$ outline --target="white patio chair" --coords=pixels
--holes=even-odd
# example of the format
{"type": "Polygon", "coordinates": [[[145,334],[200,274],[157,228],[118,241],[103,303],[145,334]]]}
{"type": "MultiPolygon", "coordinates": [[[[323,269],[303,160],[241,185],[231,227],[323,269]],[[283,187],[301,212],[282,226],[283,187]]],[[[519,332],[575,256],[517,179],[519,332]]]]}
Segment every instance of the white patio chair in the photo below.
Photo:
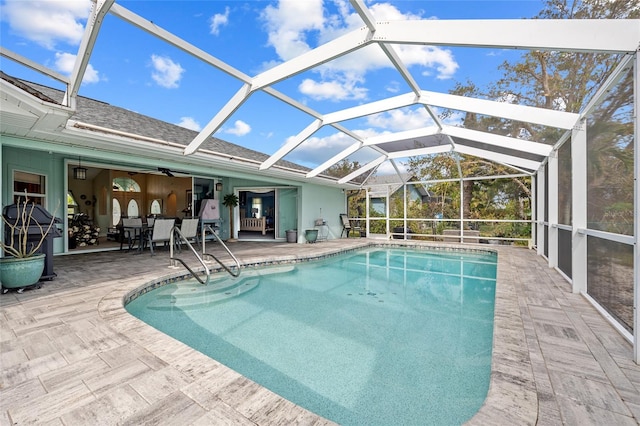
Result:
{"type": "MultiPolygon", "coordinates": [[[[192,242],[197,241],[198,234],[198,230],[199,218],[190,218],[188,219],[183,219],[180,226],[180,231],[182,235],[187,241],[192,242]]],[[[181,251],[181,246],[183,242],[182,239],[176,239],[176,247],[181,251]]]]}
{"type": "Polygon", "coordinates": [[[162,242],[166,246],[170,242],[171,236],[175,222],[175,219],[156,219],[154,222],[153,230],[148,233],[148,240],[151,253],[152,257],[154,254],[154,247],[157,243],[162,242]]]}

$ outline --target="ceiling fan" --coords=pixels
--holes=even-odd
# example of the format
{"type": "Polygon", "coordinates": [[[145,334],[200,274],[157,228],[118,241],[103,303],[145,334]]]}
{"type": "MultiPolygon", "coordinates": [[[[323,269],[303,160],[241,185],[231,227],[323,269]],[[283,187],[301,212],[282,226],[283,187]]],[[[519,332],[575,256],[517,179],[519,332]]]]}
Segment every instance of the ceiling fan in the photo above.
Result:
{"type": "Polygon", "coordinates": [[[175,177],[175,174],[181,174],[188,175],[191,173],[187,172],[181,171],[169,169],[169,168],[158,167],[157,170],[162,173],[169,177],[175,177]]]}
{"type": "Polygon", "coordinates": [[[140,173],[147,173],[157,171],[162,173],[168,177],[176,177],[176,175],[190,175],[190,173],[185,171],[175,170],[163,167],[158,167],[155,169],[140,169],[137,171],[129,171],[127,172],[129,176],[134,176],[140,173]]]}

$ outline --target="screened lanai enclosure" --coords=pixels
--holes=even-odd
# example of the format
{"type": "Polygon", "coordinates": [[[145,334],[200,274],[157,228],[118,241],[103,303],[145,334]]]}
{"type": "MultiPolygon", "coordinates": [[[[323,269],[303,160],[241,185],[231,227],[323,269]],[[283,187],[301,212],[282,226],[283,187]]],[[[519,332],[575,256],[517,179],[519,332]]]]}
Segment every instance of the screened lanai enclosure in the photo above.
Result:
{"type": "MultiPolygon", "coordinates": [[[[549,151],[545,156],[523,155],[513,152],[519,141],[492,152],[465,154],[466,146],[483,145],[475,141],[451,137],[445,153],[406,159],[408,173],[388,176],[371,175],[362,180],[361,189],[347,192],[349,216],[361,231],[372,237],[453,242],[526,245],[537,251],[573,285],[574,292],[581,292],[629,341],[637,343],[638,305],[638,160],[636,111],[639,91],[637,55],[623,55],[612,72],[566,129],[544,129],[542,133],[556,138],[543,140],[549,151]],[[540,161],[539,165],[515,165],[513,159],[495,160],[508,152],[528,161],[540,161]]],[[[433,146],[446,137],[432,136],[433,146]]],[[[638,347],[636,343],[635,359],[638,363],[638,347]]]]}
{"type": "MultiPolygon", "coordinates": [[[[308,159],[306,177],[330,176],[345,193],[345,210],[359,236],[489,245],[512,244],[533,249],[572,283],[574,292],[584,294],[634,346],[634,360],[639,363],[640,291],[638,237],[639,198],[638,107],[640,94],[638,49],[640,44],[640,12],[634,2],[608,2],[608,9],[599,2],[583,2],[570,12],[548,6],[536,19],[500,20],[394,19],[378,16],[365,0],[349,0],[350,12],[359,24],[253,76],[169,31],[170,23],[143,17],[111,0],[95,2],[66,92],[65,104],[72,107],[89,61],[104,41],[97,38],[101,28],[117,20],[165,42],[175,55],[210,66],[217,92],[210,97],[210,120],[181,152],[184,163],[202,157],[207,141],[240,115],[255,113],[251,102],[266,100],[271,107],[258,112],[276,124],[286,112],[290,136],[255,169],[267,174],[279,160],[299,161],[295,152],[315,147],[329,138],[341,141],[330,149],[315,149],[313,161],[308,159]],[[434,52],[443,54],[479,49],[519,51],[519,60],[501,65],[502,78],[484,88],[471,82],[459,84],[447,94],[431,90],[416,56],[434,52]],[[312,101],[302,101],[296,89],[321,76],[330,75],[367,57],[390,75],[394,91],[362,87],[367,96],[354,97],[330,110],[315,109],[312,101]],[[389,127],[377,132],[370,129],[396,114],[408,117],[403,128],[389,127]]],[[[43,70],[3,48],[3,56],[43,70]]]]}

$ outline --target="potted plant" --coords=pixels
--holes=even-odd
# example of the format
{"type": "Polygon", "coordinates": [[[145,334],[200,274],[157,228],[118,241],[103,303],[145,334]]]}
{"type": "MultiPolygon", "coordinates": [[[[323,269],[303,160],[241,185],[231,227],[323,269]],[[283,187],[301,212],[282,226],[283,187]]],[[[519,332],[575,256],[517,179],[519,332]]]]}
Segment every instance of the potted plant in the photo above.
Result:
{"type": "Polygon", "coordinates": [[[38,252],[55,222],[55,214],[48,225],[44,226],[32,218],[35,203],[29,203],[26,193],[23,201],[21,197],[16,204],[17,213],[15,218],[7,218],[3,213],[2,218],[5,229],[6,240],[0,238],[0,247],[4,253],[4,257],[0,258],[0,281],[4,292],[10,288],[23,288],[37,283],[42,275],[45,265],[46,254],[38,252]],[[34,239],[33,234],[29,235],[29,229],[36,226],[39,235],[34,239]]]}
{"type": "Polygon", "coordinates": [[[230,234],[229,239],[226,241],[235,242],[234,235],[234,229],[233,210],[239,203],[239,199],[237,195],[232,193],[226,194],[223,198],[222,205],[229,207],[230,234]]]}
{"type": "Polygon", "coordinates": [[[306,229],[305,232],[305,237],[308,243],[315,243],[317,239],[318,235],[318,229],[306,229]]]}

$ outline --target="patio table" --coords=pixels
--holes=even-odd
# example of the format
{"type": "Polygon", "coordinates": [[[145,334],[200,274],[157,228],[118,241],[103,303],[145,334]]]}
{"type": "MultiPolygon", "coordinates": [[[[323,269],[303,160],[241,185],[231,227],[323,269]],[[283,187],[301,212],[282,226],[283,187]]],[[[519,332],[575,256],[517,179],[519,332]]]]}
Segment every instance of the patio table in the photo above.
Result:
{"type": "Polygon", "coordinates": [[[135,247],[137,242],[137,248],[136,252],[139,253],[144,249],[146,237],[153,227],[146,224],[132,226],[131,225],[125,226],[120,226],[120,249],[123,250],[123,243],[125,239],[125,234],[129,231],[129,235],[133,235],[134,237],[128,239],[128,246],[127,251],[131,251],[135,247]]]}

